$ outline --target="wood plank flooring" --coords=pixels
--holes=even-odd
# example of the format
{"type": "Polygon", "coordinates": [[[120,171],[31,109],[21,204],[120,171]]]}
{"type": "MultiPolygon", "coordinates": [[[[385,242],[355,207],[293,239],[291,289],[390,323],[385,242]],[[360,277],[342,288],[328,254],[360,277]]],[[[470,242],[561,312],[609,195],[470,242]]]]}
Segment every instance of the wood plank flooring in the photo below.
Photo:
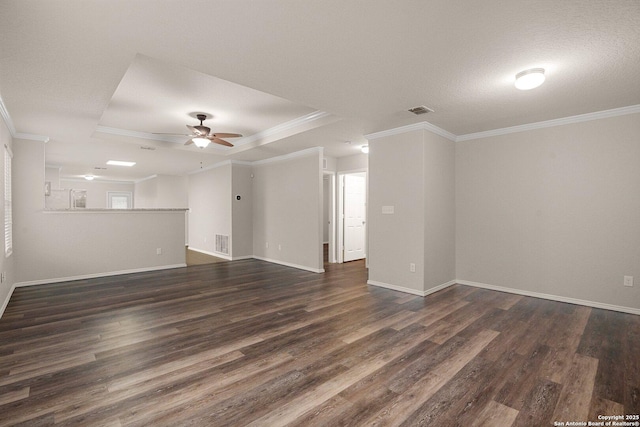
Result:
{"type": "Polygon", "coordinates": [[[327,273],[316,274],[255,260],[238,261],[16,289],[0,323],[0,426],[242,426],[428,425],[433,426],[543,426],[566,421],[598,421],[598,415],[640,414],[640,316],[625,314],[456,285],[424,298],[365,285],[367,272],[362,261],[326,266],[327,273]]]}

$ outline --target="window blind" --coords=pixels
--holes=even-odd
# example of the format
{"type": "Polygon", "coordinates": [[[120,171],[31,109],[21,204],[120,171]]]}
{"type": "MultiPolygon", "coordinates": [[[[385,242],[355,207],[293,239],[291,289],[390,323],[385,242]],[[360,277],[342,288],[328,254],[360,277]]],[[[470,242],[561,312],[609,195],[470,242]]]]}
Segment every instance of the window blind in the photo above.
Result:
{"type": "Polygon", "coordinates": [[[8,146],[5,145],[4,156],[4,220],[5,254],[6,257],[10,256],[12,252],[12,190],[11,174],[12,153],[8,146]]]}

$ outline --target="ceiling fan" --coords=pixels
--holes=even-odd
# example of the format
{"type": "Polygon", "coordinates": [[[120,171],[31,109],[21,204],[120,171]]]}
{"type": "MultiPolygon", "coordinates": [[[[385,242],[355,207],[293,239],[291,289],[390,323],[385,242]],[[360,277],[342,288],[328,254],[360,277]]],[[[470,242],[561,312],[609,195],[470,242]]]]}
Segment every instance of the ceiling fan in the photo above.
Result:
{"type": "Polygon", "coordinates": [[[233,144],[221,138],[231,138],[242,137],[242,134],[232,133],[212,133],[210,128],[203,125],[203,121],[207,119],[206,114],[197,114],[196,118],[200,121],[200,125],[193,126],[189,125],[186,125],[191,132],[191,134],[168,134],[171,135],[183,135],[191,138],[184,144],[187,145],[194,144],[200,148],[204,148],[208,146],[210,142],[229,147],[233,147],[233,144]]]}

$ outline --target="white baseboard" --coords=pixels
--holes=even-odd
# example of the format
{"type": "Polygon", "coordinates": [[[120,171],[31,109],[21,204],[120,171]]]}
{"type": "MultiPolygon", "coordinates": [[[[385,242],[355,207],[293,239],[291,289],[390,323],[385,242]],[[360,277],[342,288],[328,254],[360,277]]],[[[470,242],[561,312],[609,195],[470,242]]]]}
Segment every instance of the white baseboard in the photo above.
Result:
{"type": "Polygon", "coordinates": [[[326,271],[322,268],[323,269],[316,269],[311,267],[295,264],[277,260],[257,256],[253,255],[252,258],[281,265],[295,268],[316,273],[323,273],[326,271]]]}
{"type": "Polygon", "coordinates": [[[16,287],[23,287],[40,285],[64,282],[97,278],[120,275],[153,271],[178,268],[186,267],[185,263],[180,264],[166,265],[161,266],[140,268],[134,269],[89,274],[57,278],[45,279],[23,282],[19,282],[14,285],[16,287]]]}
{"type": "Polygon", "coordinates": [[[640,309],[615,305],[567,297],[516,289],[498,286],[482,283],[464,280],[456,280],[455,282],[459,284],[481,288],[520,295],[544,299],[560,302],[568,303],[603,309],[621,312],[638,315],[640,315],[640,309]]]}
{"type": "Polygon", "coordinates": [[[230,261],[240,260],[247,259],[252,259],[253,257],[252,255],[236,256],[235,257],[215,252],[207,251],[205,250],[192,247],[188,247],[188,249],[193,251],[212,256],[230,261]]]}
{"type": "Polygon", "coordinates": [[[6,309],[14,291],[17,285],[13,284],[10,289],[8,294],[5,300],[0,308],[0,318],[2,318],[2,316],[4,313],[5,309],[6,309]]]}
{"type": "Polygon", "coordinates": [[[396,285],[386,283],[372,280],[368,280],[367,284],[394,290],[424,297],[428,295],[436,292],[446,288],[455,284],[457,281],[453,280],[424,291],[414,289],[396,285]]]}

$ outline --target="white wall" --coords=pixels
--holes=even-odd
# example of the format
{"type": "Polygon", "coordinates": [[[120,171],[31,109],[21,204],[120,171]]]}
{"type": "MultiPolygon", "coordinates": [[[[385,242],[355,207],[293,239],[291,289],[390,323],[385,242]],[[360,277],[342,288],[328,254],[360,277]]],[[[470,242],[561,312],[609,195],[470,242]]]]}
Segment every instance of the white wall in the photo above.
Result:
{"type": "Polygon", "coordinates": [[[458,279],[528,291],[640,309],[640,158],[640,114],[634,114],[456,143],[456,219],[457,227],[456,254],[458,279]],[[634,276],[636,283],[632,288],[622,286],[624,274],[634,276]]]}
{"type": "Polygon", "coordinates": [[[424,155],[423,159],[424,169],[424,219],[425,223],[424,248],[424,264],[425,268],[424,289],[427,291],[450,281],[456,277],[455,258],[455,143],[430,132],[424,131],[424,155]]]}
{"type": "Polygon", "coordinates": [[[164,268],[185,264],[184,237],[184,212],[137,213],[133,212],[103,212],[99,213],[79,212],[55,213],[43,212],[44,202],[43,192],[44,174],[44,142],[16,140],[14,146],[14,248],[16,281],[25,284],[47,282],[68,278],[87,277],[129,271],[164,268]],[[162,248],[162,255],[156,255],[156,248],[162,248]]]}
{"type": "Polygon", "coordinates": [[[329,225],[330,211],[330,187],[331,179],[329,175],[324,175],[323,178],[323,243],[329,243],[329,235],[330,229],[329,225]]]}
{"type": "Polygon", "coordinates": [[[152,208],[156,207],[157,193],[158,195],[156,176],[150,177],[136,182],[134,186],[134,208],[152,208]]]}
{"type": "Polygon", "coordinates": [[[232,170],[232,199],[231,203],[232,213],[232,241],[231,245],[232,255],[234,259],[253,256],[253,210],[252,167],[249,165],[245,165],[233,163],[231,166],[232,170]],[[240,200],[237,200],[237,196],[240,196],[240,200]]]}
{"type": "Polygon", "coordinates": [[[323,271],[322,248],[322,149],[312,149],[297,153],[295,157],[278,159],[264,163],[256,162],[253,166],[253,252],[256,257],[315,271],[323,271]]]}
{"type": "Polygon", "coordinates": [[[424,135],[423,131],[414,131],[373,140],[369,143],[370,149],[368,163],[369,167],[368,208],[368,250],[369,280],[379,283],[420,292],[424,291],[424,214],[423,165],[424,135]],[[394,206],[394,215],[382,214],[382,206],[394,206]],[[416,263],[416,273],[409,272],[409,263],[416,263]]]}
{"type": "Polygon", "coordinates": [[[60,167],[48,166],[45,169],[45,181],[51,182],[51,189],[61,189],[60,182],[60,167]]]}
{"type": "Polygon", "coordinates": [[[60,182],[60,188],[67,189],[71,189],[86,190],[87,194],[87,204],[86,208],[93,209],[103,209],[108,207],[107,198],[107,192],[113,191],[122,192],[130,192],[133,197],[134,187],[133,183],[98,181],[77,180],[61,179],[60,182]]]}
{"type": "MultiPolygon", "coordinates": [[[[4,225],[3,228],[2,248],[0,251],[0,272],[5,272],[6,278],[4,282],[0,283],[0,316],[1,316],[9,301],[15,279],[14,265],[15,253],[5,258],[4,245],[4,225]]],[[[4,172],[4,146],[6,145],[13,150],[13,139],[8,129],[3,120],[0,120],[0,149],[2,152],[0,162],[0,190],[4,201],[4,172]]],[[[4,203],[0,203],[0,216],[4,224],[4,203]]],[[[16,229],[15,224],[13,227],[13,234],[15,235],[16,229]]],[[[15,171],[15,163],[12,163],[12,170],[15,171]]],[[[15,182],[11,187],[15,189],[15,182]]]]}
{"type": "Polygon", "coordinates": [[[215,234],[231,236],[232,228],[232,208],[231,203],[232,193],[232,166],[229,162],[218,167],[189,175],[188,180],[189,220],[189,248],[209,253],[215,254],[215,234]]]}
{"type": "Polygon", "coordinates": [[[369,166],[369,280],[371,284],[422,294],[428,293],[452,282],[455,277],[455,147],[454,143],[439,136],[424,130],[415,130],[384,137],[370,141],[369,166]],[[383,206],[393,206],[394,214],[382,214],[383,206]],[[415,263],[415,272],[410,271],[410,263],[415,263]]]}
{"type": "Polygon", "coordinates": [[[338,158],[336,164],[336,172],[362,171],[367,170],[368,167],[369,157],[368,155],[363,153],[338,158]]]}
{"type": "Polygon", "coordinates": [[[184,208],[188,207],[188,180],[186,176],[164,175],[155,175],[135,183],[134,208],[184,208]]]}

